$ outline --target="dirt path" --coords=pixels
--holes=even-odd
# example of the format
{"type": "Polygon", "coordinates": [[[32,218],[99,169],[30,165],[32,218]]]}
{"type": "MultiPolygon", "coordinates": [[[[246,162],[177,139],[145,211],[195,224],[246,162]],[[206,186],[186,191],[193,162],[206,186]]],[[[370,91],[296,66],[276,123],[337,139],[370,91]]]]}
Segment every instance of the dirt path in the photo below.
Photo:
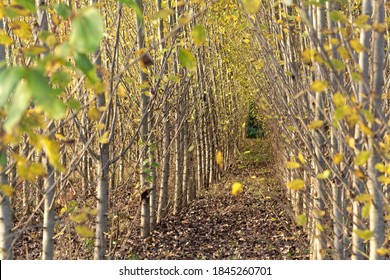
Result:
{"type": "MultiPolygon", "coordinates": [[[[130,241],[131,254],[124,258],[147,259],[282,259],[307,259],[307,254],[303,251],[306,246],[302,230],[296,228],[289,215],[287,204],[279,186],[275,185],[269,166],[261,161],[257,162],[249,158],[237,169],[229,173],[229,177],[225,182],[215,186],[213,191],[202,197],[192,204],[179,215],[175,217],[169,217],[155,230],[151,237],[146,240],[136,239],[130,241]],[[230,193],[231,182],[244,182],[244,192],[234,198],[230,193]]],[[[259,159],[259,155],[253,155],[254,158],[259,159]]]]}

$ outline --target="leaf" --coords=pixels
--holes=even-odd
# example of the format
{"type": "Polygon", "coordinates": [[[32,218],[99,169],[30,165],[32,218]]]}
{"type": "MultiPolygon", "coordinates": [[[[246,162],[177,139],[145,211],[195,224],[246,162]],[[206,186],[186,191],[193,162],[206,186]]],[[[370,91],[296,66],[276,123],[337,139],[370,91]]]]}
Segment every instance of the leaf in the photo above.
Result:
{"type": "Polygon", "coordinates": [[[330,176],[331,172],[331,171],[327,169],[328,170],[326,170],[322,173],[319,174],[315,177],[318,179],[326,179],[330,176]]]}
{"type": "Polygon", "coordinates": [[[241,183],[237,182],[236,182],[232,184],[232,190],[231,192],[233,196],[235,196],[242,192],[243,192],[243,187],[241,183]]]}
{"type": "Polygon", "coordinates": [[[345,22],[347,21],[347,19],[343,12],[341,11],[331,11],[329,14],[330,19],[333,21],[338,22],[338,21],[345,22]]]}
{"type": "Polygon", "coordinates": [[[30,12],[34,12],[36,11],[35,2],[34,0],[14,0],[13,3],[17,5],[19,5],[26,9],[32,11],[30,12]]]}
{"type": "Polygon", "coordinates": [[[313,82],[311,86],[311,90],[313,90],[315,92],[321,92],[325,90],[328,86],[328,82],[323,80],[317,80],[313,82]]]}
{"type": "Polygon", "coordinates": [[[11,28],[15,35],[22,39],[27,40],[31,38],[32,36],[32,32],[30,26],[27,22],[23,21],[11,21],[9,22],[8,23],[9,27],[11,28]]]}
{"type": "Polygon", "coordinates": [[[375,251],[380,255],[383,256],[390,255],[390,250],[383,247],[380,248],[375,251]]]}
{"type": "Polygon", "coordinates": [[[215,158],[216,162],[220,169],[221,170],[223,169],[223,165],[224,163],[223,159],[223,155],[221,151],[217,151],[215,158]]]}
{"type": "Polygon", "coordinates": [[[373,235],[373,234],[370,230],[366,229],[368,230],[362,230],[356,229],[358,230],[354,230],[355,234],[361,239],[365,240],[369,240],[373,235]]]}
{"type": "Polygon", "coordinates": [[[287,187],[293,190],[297,191],[302,190],[305,186],[305,182],[301,179],[297,179],[292,181],[291,180],[288,184],[287,182],[287,187]]]}
{"type": "Polygon", "coordinates": [[[97,75],[96,69],[86,54],[78,53],[74,53],[73,58],[74,56],[75,63],[78,68],[86,75],[89,81],[93,84],[97,84],[99,81],[99,79],[97,75]]]}
{"type": "Polygon", "coordinates": [[[30,91],[31,94],[35,103],[43,108],[46,114],[51,118],[56,120],[60,119],[65,115],[66,109],[65,104],[56,96],[62,91],[52,89],[47,78],[43,76],[40,72],[36,70],[31,69],[26,72],[26,76],[27,86],[26,90],[30,91]]]}
{"type": "Polygon", "coordinates": [[[352,40],[349,41],[349,42],[351,46],[355,51],[359,53],[360,52],[366,51],[365,50],[365,49],[363,45],[357,40],[352,39],[352,40]]]}
{"type": "Polygon", "coordinates": [[[369,151],[362,151],[360,152],[359,152],[356,156],[354,161],[356,165],[360,166],[366,164],[371,154],[369,151]]]}
{"type": "Polygon", "coordinates": [[[298,152],[298,156],[297,156],[299,161],[303,164],[306,162],[304,157],[302,153],[300,152],[298,152]]]}
{"type": "Polygon", "coordinates": [[[324,122],[325,121],[320,120],[316,120],[307,125],[308,128],[311,129],[317,129],[321,127],[322,127],[322,126],[324,122]]]}
{"type": "Polygon", "coordinates": [[[100,135],[98,142],[99,140],[99,143],[103,144],[107,144],[109,141],[109,131],[106,131],[101,137],[100,135]]]}
{"type": "Polygon", "coordinates": [[[338,153],[334,155],[333,162],[336,164],[340,164],[344,159],[344,155],[342,153],[338,153]]]}
{"type": "Polygon", "coordinates": [[[175,13],[174,10],[170,9],[162,9],[160,10],[156,13],[150,16],[150,19],[153,20],[168,18],[169,16],[174,14],[175,13]]]}
{"type": "Polygon", "coordinates": [[[57,13],[61,18],[66,19],[72,14],[71,8],[66,4],[64,3],[59,3],[56,7],[55,9],[57,13]]]}
{"type": "Polygon", "coordinates": [[[137,3],[135,0],[118,0],[123,4],[124,4],[133,9],[136,13],[137,17],[139,21],[143,21],[143,13],[141,8],[137,3]]]}
{"type": "Polygon", "coordinates": [[[82,10],[79,15],[74,18],[72,22],[72,28],[69,40],[70,45],[79,53],[87,53],[92,52],[98,49],[100,42],[103,37],[103,31],[104,31],[102,18],[99,12],[95,7],[89,7],[82,10]]]}
{"type": "Polygon", "coordinates": [[[13,67],[11,68],[7,68],[4,70],[0,72],[0,108],[6,105],[10,96],[14,91],[16,87],[22,78],[24,74],[24,69],[21,67],[13,67]]]}
{"type": "Polygon", "coordinates": [[[30,57],[39,55],[44,53],[48,51],[49,50],[45,47],[41,46],[30,46],[32,47],[25,48],[22,50],[25,55],[30,57]]]}
{"type": "Polygon", "coordinates": [[[299,162],[290,161],[288,162],[287,163],[287,168],[292,169],[296,169],[301,167],[301,164],[297,163],[299,162]]]}
{"type": "Polygon", "coordinates": [[[181,64],[187,69],[191,71],[196,71],[197,63],[195,56],[188,50],[186,49],[180,48],[179,51],[178,58],[181,64]]]}
{"type": "Polygon", "coordinates": [[[296,217],[296,222],[297,226],[305,226],[307,223],[307,216],[305,214],[301,214],[296,217]]]}
{"type": "Polygon", "coordinates": [[[14,188],[12,186],[8,185],[6,185],[0,184],[0,192],[2,192],[5,196],[10,197],[12,197],[14,193],[14,188]]]}
{"type": "Polygon", "coordinates": [[[15,90],[10,106],[6,109],[7,116],[4,122],[4,128],[7,133],[11,133],[14,127],[18,124],[29,105],[32,95],[27,83],[24,79],[18,85],[15,90]]]}
{"type": "Polygon", "coordinates": [[[192,39],[194,43],[198,46],[201,46],[206,42],[207,36],[205,28],[201,25],[195,25],[193,29],[191,35],[192,35],[192,39]]]}
{"type": "Polygon", "coordinates": [[[81,237],[86,238],[92,238],[94,237],[94,233],[93,230],[85,226],[76,226],[75,229],[76,231],[81,237]]]}
{"type": "Polygon", "coordinates": [[[372,195],[368,194],[359,194],[361,195],[357,195],[355,198],[356,201],[363,202],[368,202],[372,201],[373,198],[372,195]]]}
{"type": "Polygon", "coordinates": [[[370,213],[371,203],[369,202],[367,202],[362,208],[361,210],[362,218],[368,218],[370,213]]]}
{"type": "Polygon", "coordinates": [[[242,0],[242,2],[247,13],[249,14],[253,14],[257,12],[260,9],[261,5],[261,0],[242,0]]]}
{"type": "Polygon", "coordinates": [[[8,46],[12,44],[13,42],[12,38],[2,29],[0,29],[0,44],[3,45],[8,46]]]}
{"type": "Polygon", "coordinates": [[[336,108],[341,107],[345,105],[345,99],[344,95],[343,95],[339,92],[337,92],[333,97],[333,102],[336,107],[336,108]]]}
{"type": "Polygon", "coordinates": [[[390,183],[390,177],[383,176],[379,176],[378,179],[378,181],[384,184],[385,184],[389,185],[390,183]]]}
{"type": "Polygon", "coordinates": [[[61,156],[60,151],[60,146],[58,142],[54,140],[52,140],[45,136],[41,136],[40,142],[47,157],[48,157],[49,161],[53,167],[60,171],[63,171],[64,167],[61,165],[60,160],[61,156]]]}

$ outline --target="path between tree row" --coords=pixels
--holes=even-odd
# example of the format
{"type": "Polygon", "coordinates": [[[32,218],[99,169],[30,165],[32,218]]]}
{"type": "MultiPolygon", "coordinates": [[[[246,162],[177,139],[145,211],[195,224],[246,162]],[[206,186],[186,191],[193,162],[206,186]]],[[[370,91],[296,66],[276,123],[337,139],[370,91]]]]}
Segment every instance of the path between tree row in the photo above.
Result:
{"type": "Polygon", "coordinates": [[[289,214],[289,209],[280,187],[272,177],[269,165],[259,164],[255,162],[247,162],[228,174],[229,178],[218,185],[214,186],[213,190],[190,205],[177,216],[170,216],[162,222],[148,239],[144,240],[138,238],[130,239],[129,254],[122,258],[129,259],[273,259],[307,259],[307,246],[302,229],[296,228],[289,214]],[[234,198],[230,193],[231,182],[244,182],[244,192],[234,198]]]}

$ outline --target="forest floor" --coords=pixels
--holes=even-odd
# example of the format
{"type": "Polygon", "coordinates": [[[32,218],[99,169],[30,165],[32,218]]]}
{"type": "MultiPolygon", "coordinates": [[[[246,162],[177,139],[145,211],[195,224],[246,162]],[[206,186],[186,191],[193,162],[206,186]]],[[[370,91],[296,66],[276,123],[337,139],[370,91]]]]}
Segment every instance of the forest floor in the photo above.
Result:
{"type": "Polygon", "coordinates": [[[302,229],[296,227],[292,217],[283,188],[276,178],[268,145],[263,139],[247,140],[240,160],[235,167],[224,174],[220,183],[216,184],[207,192],[203,194],[178,215],[166,218],[147,239],[133,238],[128,241],[130,253],[126,256],[120,256],[126,259],[267,259],[273,260],[294,259],[308,259],[307,251],[309,247],[302,229]],[[231,184],[238,181],[244,185],[244,192],[236,196],[231,196],[231,184]]]}

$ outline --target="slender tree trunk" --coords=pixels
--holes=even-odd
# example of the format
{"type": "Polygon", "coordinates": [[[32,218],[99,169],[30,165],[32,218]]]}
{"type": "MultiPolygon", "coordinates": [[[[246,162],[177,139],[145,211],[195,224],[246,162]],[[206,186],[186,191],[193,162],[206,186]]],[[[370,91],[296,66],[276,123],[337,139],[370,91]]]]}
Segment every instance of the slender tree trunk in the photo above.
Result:
{"type": "MultiPolygon", "coordinates": [[[[380,136],[381,125],[374,121],[368,125],[374,134],[368,136],[368,149],[371,153],[368,163],[367,169],[368,173],[368,190],[372,197],[372,201],[370,209],[370,230],[373,234],[373,236],[370,240],[370,259],[384,259],[377,251],[379,249],[384,245],[385,234],[384,227],[384,214],[382,193],[383,189],[382,186],[378,180],[379,173],[375,166],[376,164],[381,162],[380,156],[376,146],[377,142],[376,136],[380,136]]],[[[373,94],[369,97],[371,113],[372,112],[376,118],[381,118],[382,114],[382,91],[384,80],[383,76],[385,56],[384,48],[385,46],[384,30],[380,30],[374,30],[373,43],[373,56],[372,63],[373,71],[372,90],[373,94]]],[[[383,25],[385,20],[385,11],[384,0],[373,1],[374,4],[373,23],[377,26],[381,24],[383,25]]]]}

